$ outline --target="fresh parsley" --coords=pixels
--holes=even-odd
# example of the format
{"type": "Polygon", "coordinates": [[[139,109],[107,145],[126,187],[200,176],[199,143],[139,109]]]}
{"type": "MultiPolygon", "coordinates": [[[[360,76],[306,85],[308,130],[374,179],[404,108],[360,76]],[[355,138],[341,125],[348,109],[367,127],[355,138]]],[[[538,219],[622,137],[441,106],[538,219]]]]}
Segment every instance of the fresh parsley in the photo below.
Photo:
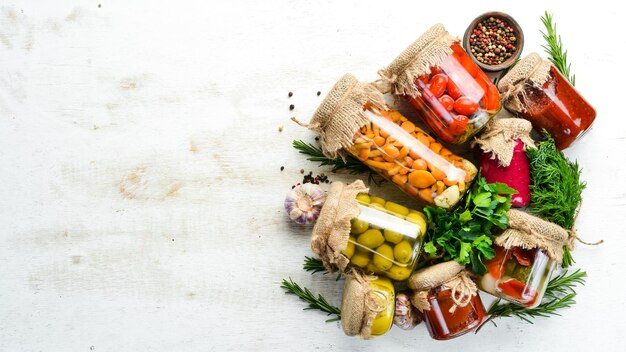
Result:
{"type": "Polygon", "coordinates": [[[428,239],[424,246],[424,251],[432,257],[441,257],[445,260],[454,260],[464,265],[471,264],[472,270],[478,274],[486,273],[486,268],[483,262],[484,259],[491,259],[496,255],[491,246],[497,231],[506,229],[508,225],[508,218],[507,213],[511,206],[511,195],[518,192],[502,183],[488,183],[483,177],[479,177],[466,199],[465,204],[450,212],[442,208],[427,207],[423,209],[431,225],[427,233],[428,239]]]}

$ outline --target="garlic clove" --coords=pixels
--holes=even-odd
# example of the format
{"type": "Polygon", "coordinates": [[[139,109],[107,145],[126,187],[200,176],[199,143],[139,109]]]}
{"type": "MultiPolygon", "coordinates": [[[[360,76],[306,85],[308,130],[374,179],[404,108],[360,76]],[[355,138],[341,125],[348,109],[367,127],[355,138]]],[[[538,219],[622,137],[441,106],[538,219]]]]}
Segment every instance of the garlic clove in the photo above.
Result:
{"type": "Polygon", "coordinates": [[[315,221],[319,216],[323,204],[325,200],[325,193],[318,184],[306,183],[305,184],[296,186],[287,195],[284,202],[285,209],[290,218],[295,222],[299,224],[309,224],[315,221]]]}

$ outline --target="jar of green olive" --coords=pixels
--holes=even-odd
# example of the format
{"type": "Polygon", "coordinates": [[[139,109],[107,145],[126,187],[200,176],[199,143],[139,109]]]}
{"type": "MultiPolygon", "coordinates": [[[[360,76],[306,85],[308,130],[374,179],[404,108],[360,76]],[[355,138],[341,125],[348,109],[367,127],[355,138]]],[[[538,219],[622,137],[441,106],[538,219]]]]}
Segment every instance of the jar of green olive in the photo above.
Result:
{"type": "Polygon", "coordinates": [[[384,275],[393,280],[400,281],[408,279],[414,268],[421,250],[427,226],[426,216],[421,212],[367,193],[362,181],[359,180],[347,186],[339,182],[333,182],[314,230],[312,248],[322,259],[327,266],[336,266],[341,270],[348,266],[358,267],[363,273],[384,275]]]}

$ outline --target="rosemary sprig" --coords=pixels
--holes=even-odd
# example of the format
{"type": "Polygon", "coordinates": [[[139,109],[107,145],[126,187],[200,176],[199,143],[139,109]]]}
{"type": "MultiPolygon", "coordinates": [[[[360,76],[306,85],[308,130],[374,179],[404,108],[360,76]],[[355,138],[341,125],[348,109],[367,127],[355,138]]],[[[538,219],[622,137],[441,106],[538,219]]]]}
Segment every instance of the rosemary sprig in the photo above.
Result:
{"type": "Polygon", "coordinates": [[[311,257],[305,256],[304,264],[303,265],[303,269],[306,271],[311,271],[311,274],[314,274],[318,272],[326,272],[326,268],[324,267],[323,262],[319,259],[311,257]]]}
{"type": "Polygon", "coordinates": [[[330,322],[341,320],[341,309],[328,303],[324,297],[319,293],[317,297],[306,287],[302,288],[289,277],[289,280],[283,279],[281,286],[286,292],[288,294],[294,294],[302,300],[308,303],[308,307],[304,308],[304,310],[315,309],[325,312],[328,316],[335,315],[335,317],[325,321],[330,322]]]}
{"type": "Polygon", "coordinates": [[[569,308],[576,303],[574,299],[576,295],[575,285],[585,285],[586,272],[583,272],[579,269],[570,274],[565,272],[550,280],[544,295],[544,301],[537,307],[530,309],[511,303],[501,304],[502,299],[498,299],[491,307],[488,312],[489,318],[476,330],[476,334],[487,322],[491,321],[496,326],[494,319],[505,317],[517,317],[522,320],[527,322],[533,324],[532,318],[543,317],[548,317],[554,315],[560,315],[560,311],[565,308],[569,308]]]}
{"type": "Polygon", "coordinates": [[[570,74],[571,65],[567,61],[567,50],[564,51],[561,36],[557,34],[557,30],[556,25],[553,21],[553,16],[546,11],[541,19],[546,30],[546,32],[540,31],[546,43],[543,47],[545,52],[549,55],[549,59],[558,70],[569,80],[572,85],[575,85],[575,75],[570,74]]]}
{"type": "Polygon", "coordinates": [[[345,163],[341,158],[331,159],[325,156],[320,148],[310,143],[307,143],[301,140],[293,140],[293,147],[303,154],[308,155],[307,160],[320,163],[320,166],[324,166],[328,165],[332,166],[332,171],[346,170],[353,174],[364,173],[372,171],[367,166],[356,159],[352,157],[347,157],[345,163]]]}
{"type": "Polygon", "coordinates": [[[351,174],[359,174],[368,173],[368,183],[372,183],[379,185],[385,181],[382,177],[373,171],[367,166],[352,156],[348,156],[345,161],[340,158],[332,159],[325,156],[320,148],[310,143],[307,143],[301,140],[293,140],[293,147],[303,154],[308,155],[307,160],[320,163],[320,166],[332,166],[332,171],[334,172],[342,170],[346,170],[351,174]]]}

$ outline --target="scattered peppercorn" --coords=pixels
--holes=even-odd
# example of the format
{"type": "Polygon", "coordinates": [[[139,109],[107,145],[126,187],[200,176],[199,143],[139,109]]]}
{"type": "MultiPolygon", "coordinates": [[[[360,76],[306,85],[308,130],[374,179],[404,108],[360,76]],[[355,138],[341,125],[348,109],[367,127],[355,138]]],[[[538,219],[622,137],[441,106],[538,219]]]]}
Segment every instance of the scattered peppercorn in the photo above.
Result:
{"type": "Polygon", "coordinates": [[[321,92],[319,91],[317,91],[317,96],[320,96],[321,94],[321,92]]]}
{"type": "Polygon", "coordinates": [[[513,56],[518,49],[517,44],[516,30],[504,19],[491,17],[478,23],[470,36],[469,40],[470,50],[477,61],[489,65],[496,65],[501,64],[508,59],[513,56]]]}
{"type": "Polygon", "coordinates": [[[294,104],[291,104],[289,107],[290,110],[294,110],[295,107],[294,104]]]}
{"type": "Polygon", "coordinates": [[[280,169],[282,172],[284,170],[284,166],[281,166],[280,169]]]}
{"type": "Polygon", "coordinates": [[[290,91],[288,94],[288,97],[292,97],[293,96],[293,92],[290,91]]]}
{"type": "Polygon", "coordinates": [[[300,169],[300,173],[303,174],[304,174],[304,169],[300,169]]]}
{"type": "Polygon", "coordinates": [[[319,141],[320,138],[319,137],[315,137],[315,141],[319,141]]]}
{"type": "Polygon", "coordinates": [[[332,183],[324,173],[314,176],[312,171],[308,172],[310,173],[304,175],[302,181],[292,186],[292,189],[299,185],[308,183],[317,184],[324,183],[329,184],[327,183],[332,183]]]}

